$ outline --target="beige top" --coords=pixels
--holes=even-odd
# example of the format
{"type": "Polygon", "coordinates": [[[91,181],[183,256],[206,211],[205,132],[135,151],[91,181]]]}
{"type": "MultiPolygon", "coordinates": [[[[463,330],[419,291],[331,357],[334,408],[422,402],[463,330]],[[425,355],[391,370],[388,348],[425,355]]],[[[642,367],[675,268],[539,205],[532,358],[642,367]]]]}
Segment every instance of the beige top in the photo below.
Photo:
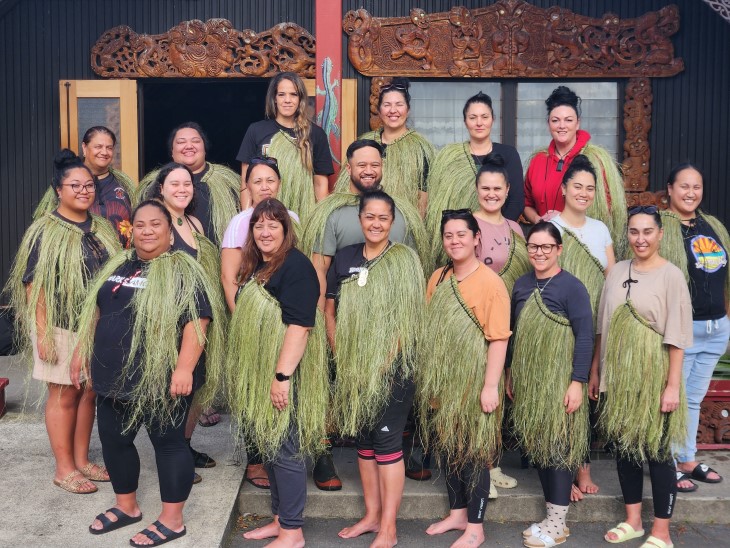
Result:
{"type": "MultiPolygon", "coordinates": [[[[671,263],[667,262],[662,266],[648,272],[641,272],[631,265],[630,277],[637,282],[630,284],[630,298],[635,309],[658,333],[662,334],[664,344],[684,349],[690,347],[693,341],[692,306],[687,284],[681,271],[671,263]]],[[[600,390],[605,392],[605,381],[602,374],[605,360],[607,335],[610,322],[615,310],[627,301],[628,288],[623,286],[624,282],[629,279],[629,268],[632,261],[626,260],[618,263],[610,270],[603,288],[597,317],[597,333],[601,334],[600,375],[600,390]]]]}

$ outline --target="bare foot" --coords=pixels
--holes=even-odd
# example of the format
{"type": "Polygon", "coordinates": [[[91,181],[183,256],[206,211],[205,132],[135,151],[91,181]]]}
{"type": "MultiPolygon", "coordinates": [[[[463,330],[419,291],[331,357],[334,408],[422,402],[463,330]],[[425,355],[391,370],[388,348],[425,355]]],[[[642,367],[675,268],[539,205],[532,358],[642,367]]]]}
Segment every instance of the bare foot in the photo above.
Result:
{"type": "Polygon", "coordinates": [[[583,500],[584,496],[584,495],[581,491],[576,484],[573,484],[571,488],[571,493],[570,498],[571,502],[577,502],[583,500]]]}
{"type": "MultiPolygon", "coordinates": [[[[131,541],[139,545],[152,545],[156,542],[141,532],[139,532],[133,537],[132,537],[131,541]]],[[[154,524],[150,524],[146,529],[157,534],[163,540],[167,537],[157,529],[154,524]]],[[[180,525],[179,527],[167,527],[171,530],[177,533],[183,530],[184,526],[180,525]]]]}
{"type": "Polygon", "coordinates": [[[461,515],[456,515],[452,512],[447,517],[440,521],[432,524],[427,528],[426,533],[430,535],[437,535],[454,530],[466,530],[468,522],[467,521],[467,517],[465,513],[461,513],[461,515]]]}
{"type": "MultiPolygon", "coordinates": [[[[141,515],[141,511],[139,507],[135,506],[128,511],[117,504],[115,507],[131,517],[137,517],[141,515]]],[[[95,530],[103,530],[103,524],[97,519],[95,519],[90,527],[95,530]]],[[[115,522],[119,520],[116,515],[108,511],[103,514],[112,522],[115,522]]]]}
{"type": "Polygon", "coordinates": [[[250,540],[258,540],[275,537],[279,535],[281,530],[279,524],[278,519],[275,520],[264,526],[254,529],[243,534],[243,537],[250,540]]]}
{"type": "Polygon", "coordinates": [[[474,548],[480,546],[485,540],[483,525],[481,524],[469,524],[466,528],[464,534],[455,541],[451,546],[451,548],[474,548]]]}
{"type": "Polygon", "coordinates": [[[266,545],[267,547],[276,548],[303,548],[305,544],[303,533],[301,528],[290,530],[284,529],[280,529],[278,537],[272,542],[266,545]]]}
{"type": "Polygon", "coordinates": [[[344,538],[355,538],[363,534],[374,532],[374,533],[378,533],[380,529],[380,522],[379,517],[372,518],[366,514],[362,519],[352,526],[343,528],[338,534],[339,537],[344,538]]]}
{"type": "Polygon", "coordinates": [[[580,491],[586,494],[595,494],[599,492],[599,488],[592,480],[589,465],[585,465],[580,467],[577,473],[576,482],[580,491]]]}
{"type": "Polygon", "coordinates": [[[392,548],[396,546],[398,542],[395,528],[389,529],[378,532],[377,536],[371,544],[369,548],[392,548]]]}

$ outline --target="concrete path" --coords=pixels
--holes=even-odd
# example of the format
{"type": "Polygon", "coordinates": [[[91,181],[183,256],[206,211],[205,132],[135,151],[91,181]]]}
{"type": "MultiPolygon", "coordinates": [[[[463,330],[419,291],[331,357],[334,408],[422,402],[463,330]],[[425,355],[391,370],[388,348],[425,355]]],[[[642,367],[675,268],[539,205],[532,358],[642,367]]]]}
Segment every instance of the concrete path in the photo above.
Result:
{"type": "MultiPolygon", "coordinates": [[[[156,519],[161,508],[153,448],[144,429],[138,435],[137,444],[142,467],[140,481],[139,500],[145,519],[138,524],[99,536],[93,536],[86,530],[96,515],[114,504],[114,495],[110,483],[97,483],[100,491],[89,495],[70,494],[53,485],[54,462],[50,449],[42,414],[33,408],[22,412],[25,370],[12,358],[0,358],[0,377],[9,377],[11,381],[8,394],[9,413],[0,422],[0,546],[45,547],[113,547],[128,546],[128,539],[156,519]]],[[[187,535],[171,545],[177,548],[193,547],[216,548],[225,541],[243,474],[243,468],[233,464],[228,420],[226,416],[216,427],[195,429],[192,446],[209,454],[219,463],[216,467],[198,471],[203,478],[202,483],[195,485],[185,509],[187,535]]],[[[93,462],[103,462],[96,429],[92,435],[90,455],[93,462]]],[[[41,383],[31,380],[30,400],[38,397],[41,383]]]]}

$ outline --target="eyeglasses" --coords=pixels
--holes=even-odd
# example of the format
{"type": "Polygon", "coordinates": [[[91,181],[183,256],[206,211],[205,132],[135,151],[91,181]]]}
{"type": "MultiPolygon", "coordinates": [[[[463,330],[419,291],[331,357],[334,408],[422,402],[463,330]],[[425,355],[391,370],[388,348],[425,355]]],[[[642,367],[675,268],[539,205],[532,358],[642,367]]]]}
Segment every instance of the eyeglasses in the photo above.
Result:
{"type": "Polygon", "coordinates": [[[84,184],[78,183],[72,183],[70,184],[62,184],[62,186],[66,186],[71,187],[72,191],[76,194],[81,194],[82,190],[89,194],[95,192],[95,184],[93,183],[84,184]]]}
{"type": "Polygon", "coordinates": [[[469,209],[459,209],[457,210],[447,209],[442,211],[442,219],[463,216],[472,215],[472,211],[469,209]]]}
{"type": "Polygon", "coordinates": [[[653,205],[647,206],[636,206],[628,209],[628,215],[631,216],[638,214],[644,214],[655,215],[658,211],[657,207],[653,205]]]}
{"type": "Polygon", "coordinates": [[[554,248],[558,247],[558,244],[534,244],[528,243],[526,246],[529,254],[533,255],[537,253],[538,249],[540,249],[544,255],[549,255],[554,248]]]}
{"type": "Polygon", "coordinates": [[[254,156],[256,157],[251,158],[249,162],[251,164],[258,164],[271,165],[278,166],[278,160],[274,157],[254,156]]]}

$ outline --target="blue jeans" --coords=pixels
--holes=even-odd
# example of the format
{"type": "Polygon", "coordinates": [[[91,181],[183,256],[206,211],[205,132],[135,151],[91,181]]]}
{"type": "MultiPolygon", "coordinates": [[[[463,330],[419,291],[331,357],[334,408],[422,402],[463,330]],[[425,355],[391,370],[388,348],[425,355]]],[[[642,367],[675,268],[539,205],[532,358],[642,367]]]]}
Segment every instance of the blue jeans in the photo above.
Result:
{"type": "Polygon", "coordinates": [[[688,408],[688,431],[686,440],[683,447],[677,447],[677,460],[682,463],[695,461],[696,447],[696,439],[699,421],[701,403],[707,393],[712,376],[719,359],[726,351],[730,334],[730,321],[726,315],[719,320],[693,321],[693,346],[684,351],[683,374],[685,383],[688,408]]]}

